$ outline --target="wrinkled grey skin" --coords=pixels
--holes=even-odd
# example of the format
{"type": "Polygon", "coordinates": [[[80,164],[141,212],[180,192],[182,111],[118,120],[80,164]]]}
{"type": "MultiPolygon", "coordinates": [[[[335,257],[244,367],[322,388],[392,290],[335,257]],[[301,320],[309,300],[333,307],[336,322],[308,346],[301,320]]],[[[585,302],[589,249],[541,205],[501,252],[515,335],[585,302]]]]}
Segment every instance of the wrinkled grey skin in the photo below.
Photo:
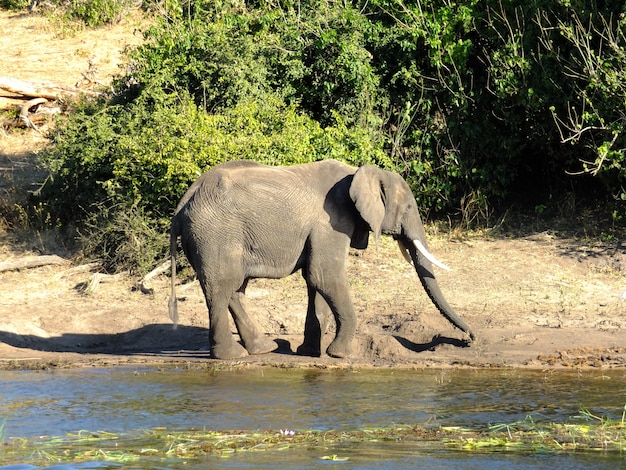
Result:
{"type": "Polygon", "coordinates": [[[306,282],[309,296],[303,344],[297,349],[299,354],[321,356],[321,340],[329,310],[336,321],[336,336],[327,349],[327,354],[334,357],[348,357],[356,328],[356,318],[349,291],[346,264],[349,247],[366,249],[370,230],[378,238],[382,233],[393,236],[412,261],[423,286],[437,308],[454,325],[474,339],[473,333],[446,301],[434,276],[431,262],[411,242],[416,239],[426,246],[425,234],[415,200],[406,182],[397,174],[366,165],[358,169],[333,160],[308,164],[282,167],[270,167],[247,161],[233,161],[215,167],[204,174],[191,186],[179,203],[171,224],[172,290],[170,301],[170,317],[177,322],[177,312],[175,290],[175,256],[178,235],[186,256],[196,273],[205,297],[209,315],[209,337],[212,356],[223,360],[274,351],[276,343],[265,336],[244,309],[243,300],[248,279],[257,278],[283,278],[300,269],[306,282]],[[243,345],[235,342],[229,327],[228,310],[232,315],[243,345]]]}

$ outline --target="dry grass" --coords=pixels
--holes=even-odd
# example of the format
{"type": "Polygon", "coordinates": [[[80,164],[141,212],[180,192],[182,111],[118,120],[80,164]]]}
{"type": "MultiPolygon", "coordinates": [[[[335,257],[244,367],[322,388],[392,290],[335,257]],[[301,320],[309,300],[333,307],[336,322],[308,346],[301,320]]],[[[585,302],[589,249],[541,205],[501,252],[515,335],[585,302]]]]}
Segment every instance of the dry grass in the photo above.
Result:
{"type": "Polygon", "coordinates": [[[142,40],[141,30],[147,23],[140,11],[131,11],[118,24],[98,29],[82,29],[69,31],[59,22],[53,22],[47,17],[14,12],[0,11],[0,48],[3,52],[3,74],[17,79],[26,80],[49,81],[65,85],[74,85],[83,79],[82,73],[92,68],[94,78],[103,83],[109,84],[113,76],[119,73],[120,65],[124,63],[123,51],[128,45],[139,44],[142,40]]]}

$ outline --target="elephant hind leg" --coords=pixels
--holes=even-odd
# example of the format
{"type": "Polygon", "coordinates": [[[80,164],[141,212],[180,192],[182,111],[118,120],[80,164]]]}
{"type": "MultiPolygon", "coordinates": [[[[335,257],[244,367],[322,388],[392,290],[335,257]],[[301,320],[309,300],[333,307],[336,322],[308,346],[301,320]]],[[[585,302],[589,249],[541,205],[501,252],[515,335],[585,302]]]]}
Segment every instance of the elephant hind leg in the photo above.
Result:
{"type": "Polygon", "coordinates": [[[244,296],[246,283],[235,293],[234,293],[230,300],[229,307],[231,313],[240,337],[246,350],[251,354],[263,354],[268,353],[277,349],[277,344],[261,332],[258,326],[247,313],[244,307],[245,298],[244,296]]]}
{"type": "Polygon", "coordinates": [[[210,288],[208,284],[199,273],[198,277],[203,290],[208,310],[209,318],[209,337],[211,356],[216,359],[239,359],[248,356],[248,351],[238,343],[234,341],[229,322],[228,311],[228,306],[229,300],[232,294],[225,295],[220,292],[210,288]]]}
{"type": "Polygon", "coordinates": [[[217,315],[209,308],[209,314],[210,324],[209,337],[211,356],[216,359],[239,359],[250,355],[246,349],[233,339],[228,320],[227,308],[224,308],[225,313],[217,315]]]}

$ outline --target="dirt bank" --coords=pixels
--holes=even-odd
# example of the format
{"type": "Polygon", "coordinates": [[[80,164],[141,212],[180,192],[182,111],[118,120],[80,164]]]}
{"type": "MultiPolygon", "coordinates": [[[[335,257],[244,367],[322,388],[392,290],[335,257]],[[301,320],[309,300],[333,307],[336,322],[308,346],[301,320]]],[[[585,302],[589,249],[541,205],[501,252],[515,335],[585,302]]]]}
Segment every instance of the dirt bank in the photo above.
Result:
{"type": "MultiPolygon", "coordinates": [[[[478,339],[466,348],[462,334],[450,326],[429,301],[411,268],[400,256],[391,240],[385,240],[379,247],[351,255],[349,261],[353,297],[360,320],[352,359],[303,358],[292,354],[302,339],[306,303],[304,286],[299,274],[280,281],[258,280],[248,288],[249,307],[265,331],[277,341],[278,352],[244,359],[245,363],[283,365],[433,367],[626,367],[626,302],[618,298],[625,287],[622,274],[626,256],[621,250],[589,246],[543,234],[517,239],[470,238],[461,241],[437,236],[431,244],[434,252],[454,270],[437,275],[450,302],[477,333],[478,339]]],[[[208,361],[207,318],[204,300],[197,282],[191,281],[178,286],[181,326],[174,331],[167,316],[168,277],[163,275],[152,283],[153,294],[145,294],[136,288],[137,280],[125,275],[111,277],[91,272],[88,266],[51,266],[0,273],[1,307],[4,314],[0,320],[0,367],[94,365],[181,361],[208,361]]],[[[4,247],[1,258],[16,261],[25,255],[4,247]]],[[[332,330],[325,336],[328,343],[332,337],[332,330]]]]}

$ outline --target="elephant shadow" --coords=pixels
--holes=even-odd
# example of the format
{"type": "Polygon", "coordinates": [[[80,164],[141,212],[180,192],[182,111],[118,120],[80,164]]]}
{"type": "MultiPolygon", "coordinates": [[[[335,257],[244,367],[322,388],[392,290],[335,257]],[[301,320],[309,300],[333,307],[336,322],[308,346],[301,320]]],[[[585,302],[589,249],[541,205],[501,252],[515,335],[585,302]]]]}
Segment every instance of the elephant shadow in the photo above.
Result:
{"type": "Polygon", "coordinates": [[[433,336],[430,342],[422,343],[417,343],[400,336],[394,335],[395,340],[401,345],[407,349],[418,353],[435,350],[439,345],[449,345],[461,348],[470,347],[470,342],[465,340],[438,335],[433,336]]]}
{"type": "MultiPolygon", "coordinates": [[[[410,351],[417,353],[421,353],[429,351],[434,351],[438,346],[447,345],[460,348],[466,348],[471,346],[470,342],[466,340],[438,335],[433,336],[431,340],[423,343],[418,343],[401,336],[393,335],[392,338],[403,347],[410,351]]],[[[282,339],[276,339],[277,346],[278,346],[274,353],[286,355],[292,355],[296,354],[292,348],[290,341],[282,339]]]]}
{"type": "MultiPolygon", "coordinates": [[[[150,324],[127,332],[104,334],[65,333],[58,336],[46,337],[29,334],[20,334],[0,330],[0,342],[19,348],[25,348],[38,351],[66,353],[116,355],[147,355],[169,357],[190,357],[209,358],[208,328],[179,325],[175,330],[171,324],[150,324]]],[[[462,340],[435,335],[428,343],[417,343],[399,336],[394,336],[395,340],[405,348],[418,353],[432,350],[441,345],[446,344],[458,347],[467,347],[469,343],[462,340]]],[[[286,355],[295,354],[289,341],[282,339],[275,339],[277,347],[274,353],[286,355]]]]}
{"type": "Polygon", "coordinates": [[[169,324],[150,324],[127,332],[106,334],[65,333],[59,336],[45,337],[29,334],[19,334],[0,330],[0,341],[16,348],[26,348],[39,351],[54,352],[69,352],[87,354],[133,355],[194,356],[209,357],[208,340],[208,329],[204,328],[180,325],[175,329],[169,324]]]}

